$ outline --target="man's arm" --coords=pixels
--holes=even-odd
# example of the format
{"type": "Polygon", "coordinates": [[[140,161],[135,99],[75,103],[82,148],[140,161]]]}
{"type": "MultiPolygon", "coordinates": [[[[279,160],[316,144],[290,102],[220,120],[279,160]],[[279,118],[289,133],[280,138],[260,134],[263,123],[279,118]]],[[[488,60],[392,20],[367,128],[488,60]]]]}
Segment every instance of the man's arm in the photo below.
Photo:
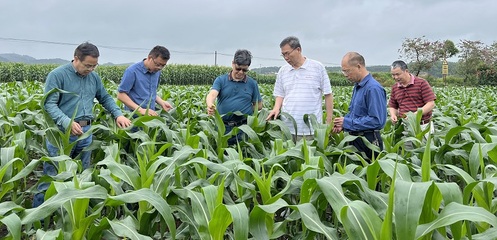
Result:
{"type": "Polygon", "coordinates": [[[396,123],[398,120],[397,116],[398,112],[398,110],[394,108],[390,107],[388,109],[390,114],[390,118],[393,123],[396,123]]]}
{"type": "Polygon", "coordinates": [[[208,114],[210,115],[214,114],[215,110],[216,110],[215,101],[219,93],[217,90],[213,89],[211,89],[207,96],[205,102],[206,100],[207,110],[208,114]]]}
{"type": "Polygon", "coordinates": [[[157,95],[155,100],[157,104],[161,106],[165,111],[168,111],[172,109],[172,105],[168,102],[164,100],[159,96],[157,95]]]}
{"type": "Polygon", "coordinates": [[[332,123],[333,115],[333,95],[331,92],[330,94],[326,94],[325,97],[326,116],[326,124],[330,124],[332,123]]]}
{"type": "Polygon", "coordinates": [[[261,110],[263,106],[263,102],[261,101],[260,100],[257,104],[258,110],[261,110]]]}
{"type": "Polygon", "coordinates": [[[280,111],[283,101],[284,98],[279,96],[277,96],[275,100],[275,104],[273,108],[273,110],[271,110],[266,120],[272,120],[277,118],[280,112],[280,111]]]}
{"type": "Polygon", "coordinates": [[[119,92],[117,95],[117,99],[127,106],[127,107],[133,111],[140,107],[140,106],[133,101],[126,92],[119,92]]]}
{"type": "Polygon", "coordinates": [[[434,109],[435,105],[434,101],[430,101],[428,102],[422,107],[422,111],[423,115],[426,114],[434,109]]]}

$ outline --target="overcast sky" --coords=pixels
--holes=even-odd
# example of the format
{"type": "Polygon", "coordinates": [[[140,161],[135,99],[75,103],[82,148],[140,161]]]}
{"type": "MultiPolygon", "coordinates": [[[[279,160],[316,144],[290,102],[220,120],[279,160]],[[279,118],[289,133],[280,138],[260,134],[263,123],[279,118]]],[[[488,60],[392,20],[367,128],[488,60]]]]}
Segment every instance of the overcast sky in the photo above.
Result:
{"type": "Polygon", "coordinates": [[[245,1],[223,0],[180,0],[176,1],[102,0],[73,1],[63,0],[0,0],[0,53],[15,53],[39,58],[59,58],[71,60],[76,45],[87,40],[100,48],[100,63],[125,63],[141,61],[155,45],[163,45],[171,51],[170,64],[192,64],[215,65],[217,52],[217,64],[229,66],[235,51],[242,48],[250,50],[253,56],[252,67],[280,66],[285,63],[280,54],[279,42],[287,36],[294,35],[300,39],[304,55],[321,62],[327,66],[337,66],[346,52],[357,51],[365,57],[367,65],[387,65],[399,58],[399,49],[405,39],[425,36],[430,41],[450,39],[456,44],[463,40],[479,40],[488,45],[497,41],[497,13],[497,1],[493,0],[291,0],[255,0],[245,1]]]}

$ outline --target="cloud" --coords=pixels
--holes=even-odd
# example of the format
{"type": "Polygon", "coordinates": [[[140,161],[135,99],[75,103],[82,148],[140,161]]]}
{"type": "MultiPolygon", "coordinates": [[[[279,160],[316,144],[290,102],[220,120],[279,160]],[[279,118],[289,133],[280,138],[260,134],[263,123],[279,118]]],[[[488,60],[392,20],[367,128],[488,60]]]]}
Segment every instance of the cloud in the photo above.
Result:
{"type": "Polygon", "coordinates": [[[126,63],[140,61],[154,45],[163,45],[170,49],[172,54],[170,63],[218,65],[230,65],[232,55],[237,49],[244,48],[250,50],[254,57],[253,66],[278,66],[285,63],[280,56],[279,42],[285,37],[294,35],[300,38],[304,55],[320,61],[329,66],[338,65],[346,51],[357,51],[364,55],[368,65],[388,64],[399,57],[398,50],[405,39],[424,36],[430,40],[442,40],[449,39],[456,43],[463,39],[480,40],[488,45],[496,41],[497,29],[492,26],[497,19],[493,11],[497,4],[489,0],[469,1],[453,0],[433,1],[429,0],[415,1],[396,1],[390,0],[368,1],[363,0],[337,1],[316,0],[305,2],[294,0],[280,0],[268,1],[258,0],[241,2],[226,0],[141,1],[121,0],[98,1],[94,0],[69,2],[61,0],[36,1],[32,0],[0,1],[2,31],[0,35],[0,53],[18,53],[40,58],[56,58],[71,59],[76,44],[86,41],[96,44],[101,50],[100,62],[126,63]],[[24,39],[37,41],[26,41],[5,40],[5,38],[24,39]],[[37,42],[48,41],[53,44],[37,42]]]}

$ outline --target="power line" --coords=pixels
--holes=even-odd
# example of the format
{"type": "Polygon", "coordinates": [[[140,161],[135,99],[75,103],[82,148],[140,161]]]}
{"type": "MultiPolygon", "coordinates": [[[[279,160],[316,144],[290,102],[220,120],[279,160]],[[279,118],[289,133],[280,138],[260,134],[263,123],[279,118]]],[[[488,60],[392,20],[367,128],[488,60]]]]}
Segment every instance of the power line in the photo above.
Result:
{"type": "MultiPolygon", "coordinates": [[[[55,41],[37,40],[32,39],[14,38],[0,37],[0,41],[22,42],[33,43],[50,44],[55,45],[76,46],[80,45],[75,43],[59,42],[55,41]]],[[[99,48],[102,48],[114,50],[126,52],[136,52],[149,51],[150,49],[135,47],[109,46],[111,45],[98,45],[99,48]]],[[[233,54],[221,53],[216,51],[210,52],[193,51],[175,50],[170,50],[170,52],[181,54],[200,55],[210,55],[214,54],[231,57],[233,54]]],[[[253,59],[265,60],[272,61],[276,61],[280,62],[285,60],[281,58],[258,57],[254,56],[253,59]]],[[[341,64],[322,62],[325,65],[331,65],[338,66],[341,64]]]]}

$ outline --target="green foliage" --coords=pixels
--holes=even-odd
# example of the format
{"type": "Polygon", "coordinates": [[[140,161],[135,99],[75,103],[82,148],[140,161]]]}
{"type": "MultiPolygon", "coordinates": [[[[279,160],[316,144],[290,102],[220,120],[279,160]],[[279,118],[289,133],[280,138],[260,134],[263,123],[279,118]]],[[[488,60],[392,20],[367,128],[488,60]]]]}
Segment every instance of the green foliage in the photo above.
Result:
{"type": "Polygon", "coordinates": [[[382,86],[386,87],[390,87],[395,84],[395,81],[392,77],[390,73],[391,72],[382,72],[380,73],[372,73],[372,75],[382,86]]]}
{"type": "MultiPolygon", "coordinates": [[[[207,116],[203,100],[209,89],[208,85],[162,86],[158,92],[173,103],[175,109],[156,117],[140,116],[133,119],[133,125],[141,128],[136,132],[117,128],[113,118],[98,104],[94,108],[96,118],[90,131],[95,135],[91,168],[82,171],[79,160],[67,157],[68,135],[53,128],[51,121],[45,121],[40,105],[43,100],[43,83],[25,81],[1,83],[0,93],[0,227],[9,231],[5,239],[29,239],[46,236],[52,239],[372,239],[492,239],[495,235],[497,204],[495,196],[497,175],[497,96],[495,87],[465,88],[450,87],[434,88],[437,98],[433,120],[436,131],[425,138],[428,131],[419,124],[420,112],[408,114],[397,126],[388,121],[382,132],[385,148],[373,162],[366,162],[348,143],[357,137],[343,133],[330,133],[331,127],[312,116],[306,116],[306,122],[315,126],[314,140],[293,141],[288,128],[281,120],[265,120],[274,101],[271,84],[260,84],[265,107],[248,117],[247,124],[235,128],[229,133],[224,132],[220,115],[207,116]],[[36,191],[33,181],[51,182],[45,203],[37,208],[32,208],[30,200],[36,191]],[[40,166],[45,161],[59,163],[59,175],[39,177],[40,166]],[[49,158],[43,144],[47,137],[60,144],[62,156],[49,158]],[[226,139],[240,131],[246,133],[246,139],[233,146],[226,145],[226,139]],[[403,144],[411,141],[415,147],[410,149],[403,144]]],[[[348,110],[352,88],[334,86],[335,116],[343,116],[348,110]]],[[[116,83],[105,80],[106,89],[115,93],[116,83]]]]}
{"type": "MultiPolygon", "coordinates": [[[[220,66],[188,65],[171,64],[164,68],[161,74],[160,79],[161,84],[176,85],[211,85],[217,76],[228,73],[232,68],[220,66]]],[[[0,82],[21,81],[26,81],[30,80],[44,82],[46,77],[50,71],[58,66],[53,64],[47,65],[37,65],[17,63],[4,63],[0,62],[0,82]]],[[[117,84],[119,83],[127,66],[107,66],[103,65],[98,67],[95,71],[106,81],[111,81],[117,84]]],[[[248,75],[254,78],[259,84],[270,83],[274,83],[275,79],[275,74],[258,74],[255,72],[249,70],[248,75]]]]}
{"type": "Polygon", "coordinates": [[[477,74],[478,78],[478,84],[481,85],[497,86],[497,65],[493,66],[481,66],[478,70],[477,74]]]}

